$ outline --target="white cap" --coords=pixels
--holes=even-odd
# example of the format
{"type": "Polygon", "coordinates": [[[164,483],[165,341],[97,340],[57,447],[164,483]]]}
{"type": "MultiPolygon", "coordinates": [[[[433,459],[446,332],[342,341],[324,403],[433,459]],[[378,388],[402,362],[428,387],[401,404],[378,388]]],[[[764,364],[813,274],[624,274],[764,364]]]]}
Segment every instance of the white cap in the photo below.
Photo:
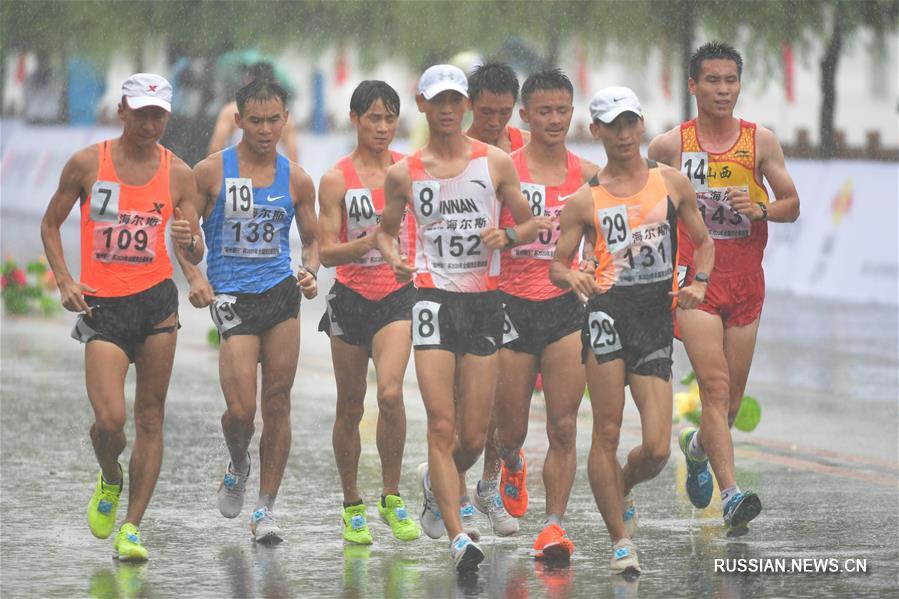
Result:
{"type": "Polygon", "coordinates": [[[464,96],[468,98],[468,84],[467,79],[463,71],[457,67],[446,64],[430,66],[422,75],[419,80],[418,87],[418,91],[426,100],[430,100],[443,91],[450,90],[460,93],[464,96]]]}
{"type": "Polygon", "coordinates": [[[643,114],[638,97],[630,88],[620,86],[606,87],[595,94],[589,105],[590,117],[593,122],[598,120],[606,124],[610,123],[623,112],[631,112],[642,118],[643,114]]]}
{"type": "Polygon", "coordinates": [[[128,78],[123,84],[122,93],[126,100],[128,107],[135,110],[149,106],[157,106],[171,113],[171,104],[173,93],[172,85],[160,75],[148,73],[137,73],[128,78]]]}

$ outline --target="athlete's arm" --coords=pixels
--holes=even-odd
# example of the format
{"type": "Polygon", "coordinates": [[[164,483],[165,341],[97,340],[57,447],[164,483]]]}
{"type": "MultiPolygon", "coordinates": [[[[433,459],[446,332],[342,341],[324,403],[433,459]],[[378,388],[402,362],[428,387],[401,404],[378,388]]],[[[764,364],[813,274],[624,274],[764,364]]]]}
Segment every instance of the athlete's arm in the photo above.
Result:
{"type": "Polygon", "coordinates": [[[650,143],[648,147],[648,158],[657,162],[669,165],[674,168],[679,168],[680,138],[679,127],[676,127],[655,137],[650,143]]]}
{"type": "Polygon", "coordinates": [[[323,266],[328,267],[351,263],[359,259],[376,246],[376,235],[367,235],[345,242],[341,242],[339,237],[344,213],[344,197],[347,190],[342,172],[337,168],[333,168],[321,178],[319,190],[319,227],[321,262],[323,266]]]}
{"type": "Polygon", "coordinates": [[[560,216],[561,231],[552,262],[550,263],[549,276],[552,283],[561,289],[571,289],[584,298],[592,297],[599,289],[592,274],[578,269],[572,270],[570,266],[581,240],[592,227],[592,210],[593,200],[588,186],[583,186],[574,194],[568,198],[560,216]]]}
{"type": "Polygon", "coordinates": [[[281,140],[285,153],[289,160],[298,163],[299,161],[298,137],[296,131],[292,122],[289,116],[282,132],[281,140]]]}
{"type": "MultiPolygon", "coordinates": [[[[771,187],[776,200],[768,205],[768,211],[767,220],[774,222],[794,222],[798,219],[800,212],[800,202],[796,188],[792,178],[786,168],[783,150],[772,131],[764,128],[758,128],[756,136],[756,144],[760,170],[761,174],[771,187]]],[[[761,208],[756,205],[760,213],[761,208]]]]}
{"type": "MultiPolygon", "coordinates": [[[[714,258],[715,248],[698,208],[695,192],[689,180],[677,170],[663,167],[663,175],[667,188],[677,202],[677,213],[681,224],[686,227],[694,246],[693,258],[695,271],[700,272],[711,273],[714,266],[714,258]]],[[[707,283],[694,280],[691,284],[680,289],[677,293],[671,291],[670,295],[678,295],[678,307],[684,309],[693,309],[703,301],[707,288],[707,283]]]]}
{"type": "Polygon", "coordinates": [[[172,187],[172,193],[174,212],[170,227],[170,234],[172,241],[176,246],[176,254],[182,255],[190,262],[196,266],[202,260],[205,246],[200,229],[198,218],[202,200],[198,191],[195,177],[191,169],[178,156],[173,156],[171,171],[172,187]]]}
{"type": "Polygon", "coordinates": [[[61,174],[58,186],[51,199],[41,223],[41,235],[45,253],[50,267],[55,277],[60,293],[62,304],[68,311],[92,313],[83,296],[84,290],[95,294],[96,290],[73,280],[66,264],[61,239],[60,228],[79,198],[86,199],[88,193],[85,187],[85,180],[92,171],[91,165],[97,164],[97,148],[91,147],[76,152],[66,164],[61,174]]]}
{"type": "MultiPolygon", "coordinates": [[[[517,171],[511,158],[499,149],[492,148],[488,149],[488,162],[490,173],[495,185],[498,199],[507,205],[516,223],[514,228],[517,239],[516,244],[526,244],[535,240],[540,229],[547,230],[551,228],[551,220],[547,217],[533,217],[529,206],[520,189],[520,181],[517,171]]],[[[481,231],[481,237],[486,247],[493,249],[500,249],[508,247],[510,240],[505,231],[497,228],[489,228],[481,231]]]]}
{"type": "Polygon", "coordinates": [[[401,255],[396,241],[402,221],[404,211],[411,199],[411,189],[412,181],[407,159],[404,159],[388,168],[384,184],[384,206],[380,223],[376,230],[376,245],[385,260],[391,267],[398,282],[402,283],[410,280],[415,272],[415,268],[407,264],[401,255]]]}
{"type": "MultiPolygon", "coordinates": [[[[583,238],[582,253],[582,259],[579,264],[579,270],[591,274],[595,273],[597,262],[595,256],[595,241],[592,234],[592,227],[585,234],[583,238]]],[[[599,173],[599,167],[594,163],[581,157],[581,174],[582,182],[586,184],[599,173]]]]}
{"type": "MultiPolygon", "coordinates": [[[[189,284],[189,302],[196,308],[202,308],[211,304],[214,300],[214,292],[205,275],[201,269],[183,256],[180,252],[176,252],[175,256],[189,284]]],[[[206,158],[198,163],[193,170],[193,176],[198,188],[195,208],[198,215],[206,216],[206,210],[210,197],[214,198],[215,181],[218,182],[220,175],[215,172],[213,158],[206,158]]]]}
{"type": "Polygon", "coordinates": [[[308,299],[313,299],[317,294],[317,275],[320,265],[319,248],[317,238],[317,219],[315,211],[315,190],[313,180],[304,170],[294,163],[290,165],[291,194],[294,199],[296,218],[296,225],[300,235],[302,247],[302,263],[298,273],[298,284],[304,296],[308,299]]]}
{"type": "Polygon", "coordinates": [[[235,116],[236,108],[236,102],[230,102],[221,109],[216,121],[210,142],[208,154],[212,154],[221,150],[226,147],[231,136],[236,129],[235,116]]]}

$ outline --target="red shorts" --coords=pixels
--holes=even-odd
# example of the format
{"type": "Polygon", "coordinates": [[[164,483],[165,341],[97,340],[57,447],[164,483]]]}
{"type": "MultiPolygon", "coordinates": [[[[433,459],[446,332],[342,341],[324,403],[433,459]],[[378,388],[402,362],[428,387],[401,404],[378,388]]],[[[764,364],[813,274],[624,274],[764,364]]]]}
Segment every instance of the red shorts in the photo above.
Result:
{"type": "MultiPolygon", "coordinates": [[[[704,300],[697,308],[711,314],[720,316],[725,328],[749,325],[759,318],[763,306],[765,294],[764,274],[762,270],[754,272],[723,275],[718,273],[712,274],[704,300]]],[[[692,283],[694,273],[692,268],[688,268],[684,285],[692,283]]],[[[677,338],[681,337],[676,327],[677,338]]]]}

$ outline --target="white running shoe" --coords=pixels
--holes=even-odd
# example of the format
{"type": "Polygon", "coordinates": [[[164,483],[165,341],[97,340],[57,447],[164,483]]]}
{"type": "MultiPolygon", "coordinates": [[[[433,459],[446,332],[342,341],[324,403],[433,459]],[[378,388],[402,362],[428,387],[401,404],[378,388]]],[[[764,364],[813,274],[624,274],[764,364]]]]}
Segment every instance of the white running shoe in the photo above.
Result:
{"type": "Polygon", "coordinates": [[[610,562],[610,570],[611,574],[638,575],[641,571],[638,560],[636,547],[632,541],[628,538],[622,538],[613,546],[613,553],[610,562]]]}
{"type": "Polygon", "coordinates": [[[482,495],[479,487],[476,491],[472,498],[473,505],[481,512],[487,516],[495,535],[503,537],[515,535],[519,530],[519,522],[507,512],[504,506],[496,482],[492,484],[488,483],[487,488],[487,495],[482,495]]]}
{"type": "Polygon", "coordinates": [[[276,521],[272,512],[265,506],[263,506],[252,513],[250,527],[256,542],[267,544],[276,544],[283,541],[281,530],[276,521]]]}
{"type": "Polygon", "coordinates": [[[480,540],[480,533],[476,521],[476,515],[477,511],[469,499],[463,502],[460,501],[460,518],[463,531],[470,536],[472,540],[476,541],[480,540]]]}
{"type": "Polygon", "coordinates": [[[230,461],[224,475],[218,491],[217,498],[218,506],[221,514],[227,518],[235,518],[240,514],[243,504],[247,481],[249,477],[251,468],[250,463],[250,456],[248,452],[247,457],[247,470],[245,474],[235,472],[233,465],[230,461]]]}
{"type": "Polygon", "coordinates": [[[440,512],[436,498],[430,488],[430,483],[428,463],[424,462],[417,467],[423,494],[423,505],[420,520],[422,530],[432,539],[440,539],[445,533],[445,525],[440,512]]]}
{"type": "Polygon", "coordinates": [[[469,572],[477,570],[479,563],[483,560],[485,556],[483,552],[467,534],[463,532],[458,535],[452,542],[450,546],[451,555],[458,572],[469,572]]]}

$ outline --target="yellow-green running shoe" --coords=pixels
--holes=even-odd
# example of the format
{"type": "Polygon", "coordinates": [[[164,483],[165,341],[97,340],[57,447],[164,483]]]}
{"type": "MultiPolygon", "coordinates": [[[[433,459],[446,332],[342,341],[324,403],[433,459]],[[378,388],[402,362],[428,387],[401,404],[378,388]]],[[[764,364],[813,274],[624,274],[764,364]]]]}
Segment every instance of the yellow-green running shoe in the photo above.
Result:
{"type": "Polygon", "coordinates": [[[373,540],[371,533],[367,525],[366,516],[366,506],[362,504],[342,508],[343,537],[347,542],[360,545],[368,545],[372,544],[373,540]]]}
{"type": "MultiPolygon", "coordinates": [[[[109,484],[103,481],[102,472],[98,476],[95,490],[88,505],[87,512],[90,531],[95,537],[103,539],[108,538],[114,530],[117,509],[124,479],[118,484],[109,484]]],[[[121,465],[118,470],[122,473],[121,465]]]]}
{"type": "Polygon", "coordinates": [[[121,527],[115,538],[114,545],[114,558],[124,562],[141,562],[148,560],[148,551],[141,543],[140,534],[139,530],[133,524],[125,522],[121,527]]]}
{"type": "Polygon", "coordinates": [[[395,537],[400,540],[405,541],[411,541],[419,538],[421,531],[419,526],[414,520],[409,517],[403,500],[400,496],[394,495],[387,495],[383,501],[379,501],[378,506],[379,512],[383,521],[389,525],[395,537]]]}

